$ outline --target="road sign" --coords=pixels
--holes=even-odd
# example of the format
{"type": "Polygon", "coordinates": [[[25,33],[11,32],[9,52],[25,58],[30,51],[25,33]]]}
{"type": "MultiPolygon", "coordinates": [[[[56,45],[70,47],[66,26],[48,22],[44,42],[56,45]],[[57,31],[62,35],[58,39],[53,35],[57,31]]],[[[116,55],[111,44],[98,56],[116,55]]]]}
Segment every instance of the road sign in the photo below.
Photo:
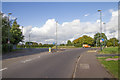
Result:
{"type": "Polygon", "coordinates": [[[101,39],[100,42],[103,42],[101,39]]]}
{"type": "Polygon", "coordinates": [[[53,42],[53,45],[55,45],[55,42],[53,42]]]}
{"type": "Polygon", "coordinates": [[[104,41],[103,37],[102,40],[103,41],[104,41]]]}

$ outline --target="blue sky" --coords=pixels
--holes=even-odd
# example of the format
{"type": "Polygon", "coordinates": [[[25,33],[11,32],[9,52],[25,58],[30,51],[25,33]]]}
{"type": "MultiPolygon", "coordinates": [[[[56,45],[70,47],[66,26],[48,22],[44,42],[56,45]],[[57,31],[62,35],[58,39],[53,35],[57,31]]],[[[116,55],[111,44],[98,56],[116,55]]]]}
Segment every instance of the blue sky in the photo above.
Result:
{"type": "Polygon", "coordinates": [[[2,11],[7,14],[9,12],[13,13],[12,14],[12,16],[16,17],[18,22],[21,26],[30,26],[30,25],[34,27],[40,27],[45,24],[45,22],[49,19],[53,19],[57,20],[59,24],[62,24],[64,22],[70,22],[74,20],[75,19],[80,19],[81,22],[96,22],[97,19],[99,19],[99,13],[96,11],[99,9],[101,9],[103,13],[104,18],[102,19],[106,22],[108,22],[109,21],[111,17],[111,13],[109,13],[110,8],[111,9],[116,10],[119,8],[117,7],[118,3],[116,2],[3,2],[2,5],[2,11]],[[83,16],[87,14],[89,16],[83,16]]]}
{"type": "MultiPolygon", "coordinates": [[[[51,43],[55,42],[56,36],[56,21],[58,21],[58,39],[59,39],[58,43],[66,43],[67,40],[71,40],[72,41],[77,38],[81,36],[86,34],[89,36],[94,37],[94,35],[96,32],[100,32],[100,26],[98,22],[97,21],[99,20],[100,16],[99,12],[96,10],[101,9],[102,11],[102,21],[106,23],[106,32],[105,32],[109,39],[110,38],[114,37],[119,37],[117,36],[118,20],[118,2],[3,2],[2,5],[2,12],[6,14],[10,12],[12,13],[12,17],[16,17],[17,19],[18,24],[19,24],[22,26],[24,26],[23,31],[23,35],[25,36],[25,40],[23,41],[28,41],[29,39],[29,34],[31,34],[31,41],[46,43],[48,42],[51,43]],[[114,30],[116,31],[113,33],[109,33],[114,30]]],[[[102,25],[103,31],[102,29],[103,33],[105,29],[105,25],[102,25]]]]}

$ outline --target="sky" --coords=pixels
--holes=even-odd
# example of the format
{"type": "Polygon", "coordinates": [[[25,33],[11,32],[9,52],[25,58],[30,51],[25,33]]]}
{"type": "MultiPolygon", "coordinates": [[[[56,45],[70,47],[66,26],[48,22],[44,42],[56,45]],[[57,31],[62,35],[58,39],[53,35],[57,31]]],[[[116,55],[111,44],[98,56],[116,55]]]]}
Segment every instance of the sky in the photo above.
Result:
{"type": "Polygon", "coordinates": [[[31,41],[46,43],[51,43],[55,42],[56,28],[56,20],[58,23],[57,22],[58,31],[58,35],[59,43],[66,43],[67,40],[71,40],[72,41],[82,35],[86,34],[92,37],[93,37],[95,33],[100,31],[99,24],[100,13],[97,11],[98,9],[102,10],[102,21],[106,23],[107,24],[102,26],[103,28],[103,33],[106,25],[106,35],[109,37],[107,38],[113,37],[117,37],[116,33],[118,33],[117,31],[118,23],[117,18],[118,20],[118,2],[2,2],[2,12],[6,14],[5,15],[10,12],[12,13],[11,18],[12,19],[18,18],[17,19],[17,21],[19,25],[24,27],[23,32],[25,36],[25,37],[24,41],[28,41],[28,36],[30,32],[31,36],[31,41]],[[115,31],[113,31],[113,30],[114,27],[115,31]]]}

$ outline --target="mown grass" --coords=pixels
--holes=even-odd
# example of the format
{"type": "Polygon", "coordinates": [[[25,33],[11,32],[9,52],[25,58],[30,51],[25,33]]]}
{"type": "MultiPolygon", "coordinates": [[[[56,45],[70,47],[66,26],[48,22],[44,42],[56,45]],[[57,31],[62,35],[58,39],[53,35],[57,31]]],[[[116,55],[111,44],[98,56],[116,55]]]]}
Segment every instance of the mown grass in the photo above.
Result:
{"type": "Polygon", "coordinates": [[[112,60],[111,61],[107,61],[104,59],[111,58],[118,58],[118,56],[114,56],[116,57],[100,57],[96,58],[102,63],[100,64],[103,64],[105,68],[111,72],[115,77],[115,78],[119,78],[119,80],[120,80],[120,75],[118,75],[119,70],[118,72],[119,69],[118,69],[120,62],[120,60],[116,61],[112,60]]]}
{"type": "Polygon", "coordinates": [[[107,54],[118,54],[118,47],[109,47],[105,48],[101,51],[100,52],[100,53],[107,54]]]}

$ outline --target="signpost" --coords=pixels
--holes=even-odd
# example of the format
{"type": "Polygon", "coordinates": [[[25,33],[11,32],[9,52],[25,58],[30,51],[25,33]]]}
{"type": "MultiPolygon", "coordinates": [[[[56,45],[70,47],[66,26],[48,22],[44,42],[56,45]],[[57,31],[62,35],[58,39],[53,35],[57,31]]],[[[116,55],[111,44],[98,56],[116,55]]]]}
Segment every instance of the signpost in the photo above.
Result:
{"type": "Polygon", "coordinates": [[[102,40],[103,41],[104,41],[103,37],[102,40]]]}
{"type": "Polygon", "coordinates": [[[55,42],[53,42],[53,45],[55,45],[55,42]]]}
{"type": "Polygon", "coordinates": [[[101,51],[103,49],[102,46],[102,42],[104,41],[103,37],[100,41],[101,45],[101,51]]]}
{"type": "Polygon", "coordinates": [[[100,44],[101,43],[104,41],[100,40],[100,44]]]}

